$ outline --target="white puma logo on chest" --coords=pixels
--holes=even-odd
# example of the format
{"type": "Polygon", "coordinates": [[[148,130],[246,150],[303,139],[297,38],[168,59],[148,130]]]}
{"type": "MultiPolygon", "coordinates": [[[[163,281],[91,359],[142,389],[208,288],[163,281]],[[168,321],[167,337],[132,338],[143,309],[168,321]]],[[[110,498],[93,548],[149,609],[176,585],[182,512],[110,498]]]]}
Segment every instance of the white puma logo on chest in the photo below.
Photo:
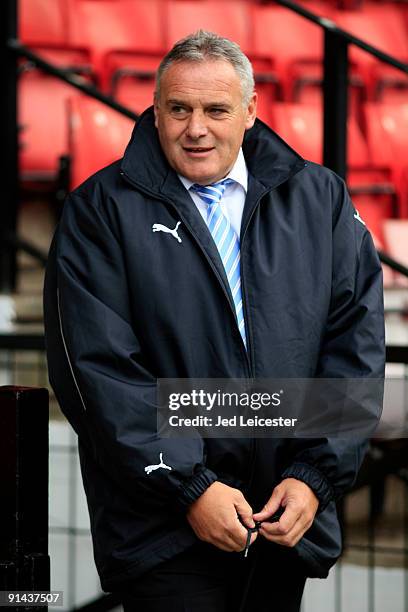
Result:
{"type": "Polygon", "coordinates": [[[182,241],[177,232],[177,230],[181,222],[182,221],[178,221],[174,229],[171,229],[159,223],[157,223],[153,224],[152,229],[153,232],[157,232],[161,231],[165,233],[169,233],[181,243],[182,241]]]}

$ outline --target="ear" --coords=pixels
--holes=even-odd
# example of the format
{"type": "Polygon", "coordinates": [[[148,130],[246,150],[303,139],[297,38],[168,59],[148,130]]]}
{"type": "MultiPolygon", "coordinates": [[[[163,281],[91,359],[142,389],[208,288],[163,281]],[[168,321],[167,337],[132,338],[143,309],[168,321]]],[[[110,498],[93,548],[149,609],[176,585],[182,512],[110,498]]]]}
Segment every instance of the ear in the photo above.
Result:
{"type": "Polygon", "coordinates": [[[247,107],[246,111],[247,115],[245,123],[245,129],[247,130],[251,128],[254,124],[256,117],[257,104],[258,96],[256,92],[253,92],[253,93],[247,107]]]}
{"type": "Polygon", "coordinates": [[[155,123],[155,127],[158,128],[158,123],[159,107],[156,94],[155,92],[153,101],[154,103],[154,109],[155,123]]]}

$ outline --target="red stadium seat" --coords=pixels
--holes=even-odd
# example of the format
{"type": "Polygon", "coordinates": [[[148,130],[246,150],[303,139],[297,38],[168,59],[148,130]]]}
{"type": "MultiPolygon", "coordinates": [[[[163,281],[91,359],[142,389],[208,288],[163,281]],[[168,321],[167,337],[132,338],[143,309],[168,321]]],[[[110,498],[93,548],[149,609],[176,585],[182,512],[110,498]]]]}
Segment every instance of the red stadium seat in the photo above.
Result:
{"type": "MultiPolygon", "coordinates": [[[[322,164],[323,125],[322,109],[314,105],[275,103],[272,109],[272,127],[294,148],[305,158],[322,164]]],[[[348,152],[349,166],[356,168],[366,168],[370,163],[366,144],[355,120],[351,116],[348,123],[348,152]]]]}
{"type": "Polygon", "coordinates": [[[166,19],[166,45],[169,49],[176,41],[199,29],[209,30],[231,39],[238,43],[244,52],[251,52],[249,3],[245,0],[237,0],[225,2],[210,0],[169,0],[165,3],[167,8],[166,19]]]}
{"type": "Polygon", "coordinates": [[[255,89],[258,95],[257,112],[257,116],[264,122],[269,124],[271,120],[271,111],[273,103],[279,98],[278,83],[273,67],[272,61],[268,58],[250,57],[254,71],[255,83],[255,89]]]}
{"type": "Polygon", "coordinates": [[[65,130],[64,104],[70,92],[68,86],[52,78],[33,71],[22,75],[19,86],[19,119],[20,135],[19,139],[21,176],[22,180],[27,181],[41,182],[54,180],[58,170],[58,160],[60,156],[67,153],[67,141],[65,130]],[[53,104],[48,104],[51,99],[53,104]]]}
{"type": "MultiPolygon", "coordinates": [[[[394,272],[389,266],[382,264],[383,278],[383,284],[384,288],[390,288],[395,285],[395,281],[394,272]]],[[[384,243],[376,236],[371,229],[371,233],[373,240],[374,244],[377,250],[386,251],[384,243]]],[[[389,221],[385,220],[384,224],[389,221]]],[[[384,234],[384,230],[382,233],[384,234]]]]}
{"type": "MultiPolygon", "coordinates": [[[[402,12],[398,7],[388,3],[379,3],[365,2],[361,11],[338,11],[335,20],[339,26],[384,52],[404,62],[408,62],[408,39],[407,30],[404,24],[402,12]]],[[[355,63],[367,90],[367,99],[371,101],[375,100],[392,101],[400,100],[403,96],[407,97],[408,91],[408,77],[402,72],[376,60],[373,56],[353,46],[350,50],[350,59],[355,63]]]]}
{"type": "MultiPolygon", "coordinates": [[[[22,178],[25,182],[43,183],[53,181],[58,173],[59,157],[67,153],[68,147],[66,124],[66,106],[68,97],[73,95],[73,88],[61,81],[38,70],[29,68],[29,64],[22,64],[18,84],[18,110],[20,157],[20,163],[22,178]]],[[[41,50],[41,55],[49,61],[65,67],[76,66],[81,63],[82,56],[72,51],[41,50]]],[[[84,81],[88,79],[85,72],[84,81]]]]}
{"type": "Polygon", "coordinates": [[[70,188],[74,189],[93,173],[123,156],[126,146],[130,138],[134,124],[132,120],[123,116],[99,102],[84,96],[77,96],[70,99],[69,106],[69,149],[71,160],[70,188]]]}
{"type": "MultiPolygon", "coordinates": [[[[387,171],[373,167],[365,140],[354,117],[350,116],[348,122],[348,185],[354,204],[373,232],[381,239],[383,219],[395,216],[395,193],[387,171]]],[[[311,106],[291,104],[275,104],[272,109],[272,127],[296,150],[307,159],[322,164],[323,123],[321,109],[315,106],[311,106]]]]}
{"type": "Polygon", "coordinates": [[[408,148],[408,104],[392,104],[366,103],[364,109],[368,142],[372,156],[378,165],[387,165],[395,168],[408,167],[408,162],[407,154],[408,148]]]}
{"type": "Polygon", "coordinates": [[[132,68],[131,53],[135,56],[136,67],[140,57],[149,59],[161,54],[165,48],[162,29],[163,7],[161,0],[76,0],[76,16],[73,37],[76,45],[84,47],[89,51],[92,63],[100,78],[100,86],[105,91],[110,91],[112,77],[117,69],[123,67],[121,54],[126,53],[127,66],[132,68]]]}
{"type": "Polygon", "coordinates": [[[116,69],[113,73],[112,92],[113,96],[121,103],[130,108],[137,113],[141,113],[144,109],[153,104],[153,97],[155,86],[155,74],[159,64],[160,58],[137,58],[133,55],[122,54],[120,58],[116,55],[115,63],[117,59],[116,69]]]}
{"type": "Polygon", "coordinates": [[[300,100],[310,86],[314,89],[320,85],[322,76],[323,34],[321,28],[287,9],[281,7],[265,5],[253,5],[254,51],[257,55],[272,57],[279,80],[282,84],[282,94],[284,100],[291,101],[300,100]]]}
{"type": "MultiPolygon", "coordinates": [[[[408,267],[408,220],[386,220],[384,223],[385,251],[388,254],[400,263],[408,267]]],[[[408,279],[404,276],[394,272],[394,284],[405,287],[408,287],[408,279]]]]}
{"type": "Polygon", "coordinates": [[[19,36],[23,43],[29,46],[40,46],[69,47],[69,33],[67,28],[68,18],[68,7],[67,0],[23,0],[19,0],[18,5],[19,27],[19,36]]]}
{"type": "Polygon", "coordinates": [[[19,0],[19,31],[19,37],[24,44],[49,61],[63,67],[77,70],[91,72],[89,57],[84,48],[78,47],[74,42],[72,32],[73,15],[75,14],[73,0],[27,0],[19,0]]]}
{"type": "Polygon", "coordinates": [[[408,104],[383,104],[367,103],[364,107],[364,111],[368,145],[374,163],[379,166],[385,166],[391,168],[393,179],[400,195],[400,216],[408,218],[408,189],[407,182],[408,160],[407,154],[408,150],[408,104]]]}

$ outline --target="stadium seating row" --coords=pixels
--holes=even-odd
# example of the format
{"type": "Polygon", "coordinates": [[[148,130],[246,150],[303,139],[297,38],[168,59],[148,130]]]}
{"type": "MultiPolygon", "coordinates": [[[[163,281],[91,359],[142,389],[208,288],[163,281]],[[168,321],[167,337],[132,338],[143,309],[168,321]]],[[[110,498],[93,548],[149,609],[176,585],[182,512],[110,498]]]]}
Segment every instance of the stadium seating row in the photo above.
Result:
{"type": "MultiPolygon", "coordinates": [[[[177,40],[200,27],[218,32],[236,41],[256,62],[261,61],[262,69],[257,71],[262,81],[269,76],[269,81],[276,82],[275,99],[300,102],[303,96],[314,95],[322,74],[323,34],[321,28],[283,7],[240,0],[229,1],[209,0],[52,0],[20,0],[20,35],[23,42],[39,51],[50,48],[76,51],[79,69],[91,69],[95,82],[106,92],[113,93],[122,76],[148,80],[164,52],[177,40]]],[[[395,5],[366,2],[361,10],[337,10],[329,4],[316,0],[305,4],[315,11],[335,21],[338,25],[401,60],[408,61],[408,24],[403,20],[404,8],[395,5]]],[[[408,82],[403,74],[378,62],[371,56],[353,47],[349,56],[352,62],[351,81],[362,90],[366,100],[392,101],[405,94],[408,82]]],[[[72,62],[72,57],[65,56],[62,60],[72,62]]]]}
{"type": "MultiPolygon", "coordinates": [[[[249,13],[255,38],[252,57],[257,77],[257,88],[259,95],[259,117],[271,123],[271,105],[277,100],[313,103],[320,99],[321,60],[322,34],[319,28],[287,10],[276,6],[258,5],[242,0],[224,2],[209,0],[52,0],[20,0],[20,31],[23,41],[38,51],[48,60],[69,68],[98,83],[96,66],[101,65],[99,84],[123,103],[139,113],[151,103],[154,86],[153,76],[166,45],[200,25],[233,37],[245,48],[249,48],[249,13]]],[[[21,66],[20,87],[20,117],[23,152],[23,170],[30,175],[37,172],[44,178],[56,172],[56,161],[66,142],[63,126],[67,99],[72,93],[71,88],[35,70],[26,63],[21,66]],[[45,112],[54,137],[52,151],[41,136],[44,130],[42,116],[45,112]]],[[[402,22],[396,6],[366,3],[363,11],[353,12],[354,29],[364,25],[364,33],[369,27],[370,17],[378,26],[369,30],[372,42],[403,59],[408,56],[408,37],[401,34],[402,22]]],[[[399,72],[396,82],[387,66],[382,66],[384,80],[380,78],[381,68],[366,54],[355,49],[354,57],[367,55],[357,70],[358,61],[353,61],[352,83],[359,84],[365,81],[372,94],[382,92],[386,100],[395,102],[408,91],[399,72]]],[[[352,88],[351,107],[359,121],[364,120],[359,105],[361,101],[358,86],[352,88]]],[[[315,0],[304,3],[321,13],[334,12],[330,4],[315,0]]],[[[353,28],[350,11],[341,11],[348,27],[353,28]]]]}
{"type": "MultiPolygon", "coordinates": [[[[23,41],[51,61],[74,70],[138,113],[151,104],[154,85],[154,74],[161,56],[174,41],[199,27],[210,28],[238,41],[250,56],[254,65],[259,96],[259,116],[306,158],[318,162],[322,162],[321,61],[323,40],[321,29],[281,7],[259,4],[245,0],[224,1],[202,0],[52,0],[20,0],[21,18],[20,34],[23,41]]],[[[408,217],[408,165],[405,154],[408,142],[408,106],[401,102],[407,99],[408,86],[401,74],[381,65],[359,50],[351,49],[351,112],[348,125],[348,182],[355,204],[375,235],[379,245],[386,244],[384,220],[393,217],[408,217]]],[[[52,180],[56,177],[59,156],[69,153],[72,161],[71,187],[75,187],[94,171],[120,157],[130,135],[133,122],[95,101],[76,94],[69,86],[22,63],[19,83],[21,166],[23,180],[52,180]]],[[[408,20],[405,26],[400,7],[365,2],[362,10],[337,10],[333,3],[316,0],[302,0],[303,5],[329,18],[333,18],[341,25],[402,60],[408,59],[408,20]]]]}

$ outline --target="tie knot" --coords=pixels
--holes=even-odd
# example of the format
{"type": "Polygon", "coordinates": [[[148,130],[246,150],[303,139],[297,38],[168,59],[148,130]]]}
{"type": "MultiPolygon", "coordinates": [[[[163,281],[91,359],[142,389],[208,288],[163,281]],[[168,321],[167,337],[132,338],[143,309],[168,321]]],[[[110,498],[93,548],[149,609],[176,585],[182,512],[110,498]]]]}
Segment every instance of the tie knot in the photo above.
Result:
{"type": "Polygon", "coordinates": [[[197,193],[204,202],[208,205],[213,205],[219,203],[224,194],[226,187],[234,182],[232,179],[222,179],[224,180],[208,185],[204,186],[196,183],[192,185],[190,189],[197,193]]]}

